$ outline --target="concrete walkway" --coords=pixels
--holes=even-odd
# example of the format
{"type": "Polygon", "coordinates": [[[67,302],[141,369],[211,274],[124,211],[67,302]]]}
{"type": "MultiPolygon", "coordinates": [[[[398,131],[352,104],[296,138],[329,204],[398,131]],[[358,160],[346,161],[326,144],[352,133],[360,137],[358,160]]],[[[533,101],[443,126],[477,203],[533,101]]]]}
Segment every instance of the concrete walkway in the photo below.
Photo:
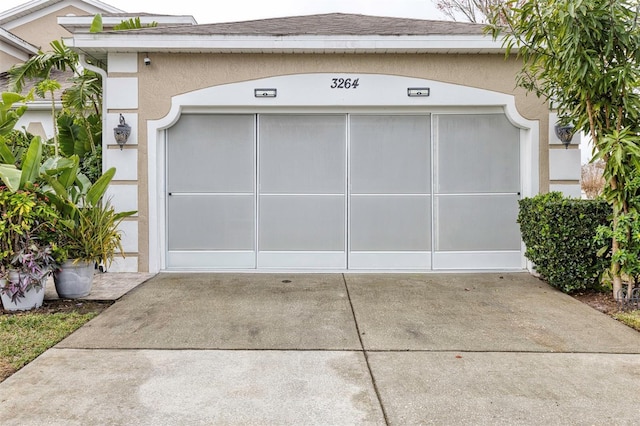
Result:
{"type": "Polygon", "coordinates": [[[133,290],[96,318],[0,385],[0,416],[3,425],[293,425],[542,424],[637,424],[640,420],[640,334],[525,274],[160,274],[133,290]]]}

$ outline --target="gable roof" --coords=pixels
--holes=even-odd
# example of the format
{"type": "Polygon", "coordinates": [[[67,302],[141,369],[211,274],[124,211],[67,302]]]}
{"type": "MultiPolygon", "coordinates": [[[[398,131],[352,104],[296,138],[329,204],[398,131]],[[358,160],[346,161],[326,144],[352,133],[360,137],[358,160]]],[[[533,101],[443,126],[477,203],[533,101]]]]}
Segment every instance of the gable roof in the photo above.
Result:
{"type": "MultiPolygon", "coordinates": [[[[66,0],[32,0],[32,1],[22,4],[0,13],[0,25],[3,25],[14,20],[27,16],[38,11],[65,1],[66,0]]],[[[120,13],[124,11],[97,0],[77,0],[95,8],[111,13],[120,13]]]]}
{"type": "Polygon", "coordinates": [[[356,14],[332,13],[328,14],[297,16],[236,22],[207,24],[175,28],[138,30],[142,33],[185,34],[199,35],[209,34],[228,35],[264,35],[279,36],[302,35],[432,35],[483,35],[483,24],[387,17],[372,16],[356,14]]]}
{"type": "MultiPolygon", "coordinates": [[[[111,31],[89,34],[75,26],[72,38],[65,40],[68,46],[87,53],[97,59],[103,60],[108,51],[129,52],[243,53],[423,53],[427,52],[448,53],[504,53],[500,40],[494,40],[484,33],[484,25],[470,23],[370,16],[355,14],[332,13],[326,14],[266,19],[249,21],[195,25],[168,26],[125,31],[111,31]]],[[[80,23],[80,17],[61,17],[58,21],[67,29],[72,28],[74,22],[80,23]]]]}

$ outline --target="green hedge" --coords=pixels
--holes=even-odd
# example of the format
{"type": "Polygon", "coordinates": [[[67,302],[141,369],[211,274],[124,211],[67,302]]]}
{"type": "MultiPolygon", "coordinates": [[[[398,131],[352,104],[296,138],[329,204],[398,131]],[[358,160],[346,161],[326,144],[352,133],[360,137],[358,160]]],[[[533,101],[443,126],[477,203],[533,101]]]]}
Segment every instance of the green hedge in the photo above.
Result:
{"type": "Polygon", "coordinates": [[[525,256],[533,262],[537,271],[553,286],[566,293],[599,287],[599,278],[608,266],[608,260],[597,256],[597,251],[601,247],[594,242],[597,226],[609,224],[608,217],[611,211],[609,205],[601,200],[585,200],[564,198],[558,191],[521,200],[518,220],[523,240],[526,246],[525,256]]]}

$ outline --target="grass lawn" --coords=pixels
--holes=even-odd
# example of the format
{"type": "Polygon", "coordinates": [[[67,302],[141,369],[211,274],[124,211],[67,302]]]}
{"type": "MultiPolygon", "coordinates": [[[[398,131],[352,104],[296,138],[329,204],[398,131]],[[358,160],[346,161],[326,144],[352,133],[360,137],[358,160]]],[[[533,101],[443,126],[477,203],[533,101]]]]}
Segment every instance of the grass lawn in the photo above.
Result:
{"type": "Polygon", "coordinates": [[[636,310],[634,311],[630,311],[617,313],[612,316],[622,322],[628,326],[640,331],[640,310],[636,310]]]}
{"type": "Polygon", "coordinates": [[[61,302],[55,307],[46,305],[42,308],[34,311],[21,313],[9,313],[0,311],[0,382],[36,358],[47,349],[53,346],[101,312],[108,304],[79,304],[67,303],[67,307],[60,308],[61,302]],[[51,312],[55,310],[59,312],[51,312]]]}

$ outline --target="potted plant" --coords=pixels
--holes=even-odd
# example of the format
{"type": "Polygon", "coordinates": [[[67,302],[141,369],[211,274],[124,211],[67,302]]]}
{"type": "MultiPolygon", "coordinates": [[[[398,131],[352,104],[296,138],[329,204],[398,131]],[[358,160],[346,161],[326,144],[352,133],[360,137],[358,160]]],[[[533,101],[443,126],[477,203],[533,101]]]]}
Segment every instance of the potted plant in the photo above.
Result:
{"type": "Polygon", "coordinates": [[[121,233],[118,228],[123,218],[135,212],[117,213],[108,200],[103,200],[97,204],[78,207],[75,215],[71,221],[61,221],[62,226],[59,227],[59,244],[64,246],[68,259],[54,274],[54,280],[59,297],[76,298],[86,296],[91,290],[96,263],[102,263],[105,267],[110,265],[116,253],[124,254],[121,243],[121,233]]]}
{"type": "Polygon", "coordinates": [[[53,253],[53,249],[50,244],[42,245],[34,239],[18,252],[11,263],[4,285],[0,290],[3,306],[8,310],[27,310],[40,307],[44,299],[44,288],[48,277],[57,269],[58,265],[53,253]]]}
{"type": "Polygon", "coordinates": [[[41,306],[44,298],[44,288],[47,279],[58,266],[61,253],[55,243],[55,229],[58,219],[57,211],[48,204],[46,197],[36,191],[21,190],[13,192],[2,186],[0,190],[0,213],[2,217],[0,229],[0,295],[4,308],[8,310],[27,310],[41,306]]]}
{"type": "Polygon", "coordinates": [[[22,158],[20,170],[16,165],[16,159],[0,137],[0,178],[11,192],[34,187],[40,182],[46,183],[39,191],[46,194],[49,208],[56,212],[59,218],[56,230],[57,249],[55,256],[61,265],[54,275],[54,280],[59,296],[71,298],[82,297],[89,293],[92,283],[95,262],[101,262],[108,267],[117,251],[122,252],[120,233],[117,228],[123,218],[135,214],[135,211],[118,213],[103,197],[109,184],[115,175],[115,168],[109,169],[93,183],[80,171],[78,155],[73,155],[67,158],[59,157],[50,157],[42,162],[42,141],[37,137],[32,140],[22,158]]]}
{"type": "Polygon", "coordinates": [[[106,190],[115,173],[115,168],[108,169],[93,185],[78,170],[78,157],[72,156],[75,166],[71,169],[73,174],[65,173],[58,176],[52,175],[44,176],[53,191],[49,196],[61,215],[60,225],[57,229],[58,235],[58,245],[64,248],[67,259],[53,275],[59,297],[70,298],[83,297],[90,293],[96,263],[102,263],[105,267],[110,265],[116,253],[122,254],[121,233],[118,228],[121,222],[125,217],[135,214],[135,211],[117,213],[109,201],[103,199],[106,190]]]}

